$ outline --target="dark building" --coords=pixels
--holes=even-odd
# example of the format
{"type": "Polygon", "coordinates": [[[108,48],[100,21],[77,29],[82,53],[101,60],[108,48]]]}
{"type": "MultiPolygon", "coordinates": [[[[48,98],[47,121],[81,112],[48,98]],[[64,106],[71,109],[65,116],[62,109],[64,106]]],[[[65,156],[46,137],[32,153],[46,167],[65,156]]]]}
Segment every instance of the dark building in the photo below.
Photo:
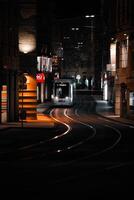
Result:
{"type": "Polygon", "coordinates": [[[106,61],[105,43],[106,43],[105,37],[106,32],[104,32],[103,21],[103,16],[98,15],[90,15],[86,18],[85,16],[69,18],[65,19],[59,19],[55,21],[53,26],[52,45],[54,54],[58,52],[57,49],[61,48],[63,59],[61,66],[60,65],[61,71],[61,76],[66,77],[72,77],[76,79],[78,76],[81,77],[79,81],[78,87],[84,88],[87,87],[90,89],[101,89],[101,72],[106,61]],[[88,86],[85,85],[85,80],[88,80],[88,86]]]}
{"type": "Polygon", "coordinates": [[[35,18],[36,12],[36,1],[34,0],[25,1],[21,0],[11,0],[13,1],[5,0],[0,0],[0,121],[3,122],[19,121],[19,91],[21,74],[26,72],[32,74],[33,76],[35,75],[36,63],[36,16],[35,18]]]}
{"type": "MultiPolygon", "coordinates": [[[[44,1],[40,0],[42,1],[37,1],[37,41],[37,56],[47,58],[47,60],[51,61],[52,53],[52,41],[51,43],[52,36],[51,38],[52,32],[52,23],[54,15],[55,3],[52,1],[46,1],[44,5],[44,1]]],[[[46,100],[50,100],[51,98],[52,84],[53,78],[51,70],[45,70],[44,68],[43,72],[45,77],[45,82],[43,83],[38,83],[39,97],[39,102],[43,102],[46,100]]],[[[38,72],[40,73],[39,70],[38,72]]]]}
{"type": "Polygon", "coordinates": [[[17,15],[18,17],[18,8],[16,4],[16,1],[1,0],[0,3],[0,122],[11,121],[16,121],[18,117],[18,113],[16,112],[17,108],[17,86],[16,82],[17,72],[19,66],[18,47],[18,21],[16,17],[17,15]]]}
{"type": "Polygon", "coordinates": [[[19,75],[18,79],[19,99],[19,112],[21,117],[21,113],[25,113],[25,116],[26,120],[30,119],[37,119],[37,113],[36,109],[37,105],[37,96],[36,77],[37,57],[37,48],[36,50],[37,44],[36,40],[37,34],[36,36],[37,18],[37,1],[35,0],[30,0],[26,1],[24,0],[21,0],[17,1],[19,13],[18,19],[19,23],[18,25],[19,29],[18,37],[19,47],[19,75]]]}
{"type": "Polygon", "coordinates": [[[39,56],[43,55],[50,56],[51,54],[51,42],[52,24],[52,20],[54,16],[53,15],[54,12],[53,11],[55,7],[55,4],[51,1],[46,1],[44,5],[44,1],[40,0],[42,1],[37,1],[37,24],[36,28],[37,32],[37,55],[39,56]]]}
{"type": "Polygon", "coordinates": [[[37,4],[36,0],[30,0],[26,1],[22,0],[19,0],[17,4],[18,4],[19,14],[18,18],[19,24],[18,23],[19,29],[19,36],[18,34],[19,40],[19,48],[20,66],[20,70],[31,73],[31,74],[35,74],[36,67],[37,63],[36,58],[37,60],[36,47],[37,46],[36,37],[37,17],[36,19],[37,11],[37,4]]]}
{"type": "Polygon", "coordinates": [[[89,89],[101,89],[101,72],[106,64],[106,60],[107,58],[105,45],[106,45],[106,34],[105,28],[103,7],[104,2],[103,1],[98,1],[92,2],[90,6],[85,3],[81,4],[82,3],[72,3],[71,7],[69,2],[61,3],[57,1],[52,1],[46,2],[40,1],[37,4],[37,42],[37,55],[57,56],[60,61],[59,66],[53,67],[58,71],[62,77],[71,77],[75,78],[80,76],[81,78],[80,82],[84,84],[78,86],[85,88],[85,79],[89,89]],[[84,18],[87,13],[89,14],[89,18],[84,18]],[[92,16],[95,15],[95,17],[92,16]]]}
{"type": "Polygon", "coordinates": [[[116,18],[116,36],[115,34],[117,49],[117,56],[118,58],[116,62],[116,76],[117,78],[115,82],[115,96],[116,100],[115,107],[115,112],[120,115],[126,117],[131,117],[131,115],[134,111],[134,58],[133,60],[134,52],[134,12],[133,14],[134,6],[134,1],[132,0],[127,1],[127,0],[122,1],[118,0],[116,3],[116,9],[117,13],[116,18]]]}
{"type": "Polygon", "coordinates": [[[108,21],[107,19],[110,34],[109,35],[109,50],[110,54],[109,59],[109,64],[107,69],[106,70],[107,75],[109,75],[109,80],[107,80],[110,87],[109,88],[109,92],[111,89],[111,94],[115,96],[114,97],[115,113],[120,116],[126,117],[130,117],[133,112],[134,108],[134,64],[133,60],[134,44],[134,12],[133,14],[134,6],[134,1],[132,0],[110,0],[112,1],[108,1],[109,6],[107,6],[109,12],[108,13],[108,21]]]}
{"type": "MultiPolygon", "coordinates": [[[[60,53],[57,50],[61,48],[63,52],[63,61],[61,67],[60,65],[61,71],[61,76],[64,77],[77,78],[78,74],[81,78],[81,84],[83,78],[86,77],[88,80],[94,76],[94,68],[95,70],[94,63],[95,60],[94,55],[94,50],[92,49],[96,48],[93,46],[95,43],[94,27],[90,27],[93,26],[91,21],[95,19],[90,19],[88,20],[81,17],[76,17],[72,18],[59,20],[56,21],[55,26],[56,27],[53,27],[53,34],[52,39],[53,43],[54,53],[60,53]],[[92,48],[88,48],[91,47],[92,45],[92,48]]],[[[84,83],[83,85],[80,86],[84,87],[84,83]]]]}

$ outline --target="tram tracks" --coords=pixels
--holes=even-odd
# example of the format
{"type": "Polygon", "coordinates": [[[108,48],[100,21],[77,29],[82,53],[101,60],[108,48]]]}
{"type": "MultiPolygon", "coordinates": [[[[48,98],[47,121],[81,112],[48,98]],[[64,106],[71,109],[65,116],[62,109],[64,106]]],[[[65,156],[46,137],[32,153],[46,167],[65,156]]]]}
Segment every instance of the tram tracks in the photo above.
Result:
{"type": "MultiPolygon", "coordinates": [[[[120,142],[122,138],[121,131],[111,125],[107,124],[108,120],[104,119],[99,116],[91,117],[85,115],[85,117],[81,114],[79,115],[76,108],[73,113],[71,109],[65,109],[60,109],[60,112],[57,111],[58,109],[51,110],[50,115],[56,122],[62,124],[66,129],[55,135],[51,137],[46,140],[42,140],[36,143],[21,146],[17,150],[17,160],[37,160],[41,159],[50,158],[52,166],[57,166],[61,164],[63,165],[76,163],[81,162],[85,160],[96,158],[113,150],[120,142]],[[97,124],[96,121],[97,117],[103,122],[99,126],[103,127],[109,134],[113,134],[113,141],[106,145],[105,146],[104,141],[98,140],[103,143],[98,148],[95,141],[99,135],[97,127],[96,129],[97,124]],[[76,142],[73,138],[73,142],[71,141],[73,136],[73,130],[76,131],[74,128],[74,124],[79,125],[82,132],[82,127],[86,127],[86,134],[83,132],[86,136],[84,138],[80,137],[76,142]],[[66,159],[62,162],[64,155],[68,157],[69,154],[73,154],[70,160],[66,159]],[[69,134],[70,140],[64,142],[69,134]],[[58,158],[61,162],[56,162],[56,158],[58,158]],[[88,151],[87,146],[90,146],[88,151]],[[90,140],[94,138],[94,141],[90,140]],[[54,163],[52,161],[54,157],[54,163]],[[92,144],[89,142],[92,141],[92,144]]],[[[114,168],[113,162],[112,161],[107,169],[114,168]],[[112,163],[112,167],[111,164],[112,163]]],[[[115,166],[122,166],[122,163],[116,161],[115,166]]],[[[103,164],[100,162],[101,166],[103,164]]],[[[16,155],[14,158],[16,159],[16,155]]],[[[50,161],[45,161],[48,162],[50,161]]]]}
{"type": "MultiPolygon", "coordinates": [[[[128,129],[131,130],[134,128],[133,124],[127,124],[119,121],[113,120],[109,118],[109,119],[105,117],[101,116],[97,114],[94,114],[90,116],[88,113],[86,116],[86,120],[90,121],[89,122],[97,125],[97,120],[95,119],[99,119],[99,125],[113,129],[118,135],[119,136],[113,145],[112,145],[105,149],[97,153],[94,153],[93,156],[99,155],[113,149],[113,151],[115,147],[116,148],[121,145],[122,140],[123,140],[125,144],[125,140],[124,135],[129,135],[126,133],[128,133],[128,129]],[[127,132],[125,132],[125,128],[127,131],[127,132]]],[[[111,164],[107,167],[104,169],[110,170],[121,167],[126,167],[128,165],[132,165],[134,164],[134,160],[132,158],[131,162],[130,160],[116,162],[112,164],[111,164]]],[[[77,117],[83,116],[81,117],[84,119],[83,115],[80,114],[79,116],[78,111],[76,108],[74,112],[77,117]]],[[[129,153],[127,151],[128,156],[126,155],[123,156],[125,157],[129,157],[129,153]]],[[[116,150],[118,152],[114,154],[118,154],[119,152],[119,150],[116,150]]],[[[123,152],[125,152],[126,148],[125,151],[123,148],[123,152]]],[[[126,143],[128,142],[126,139],[126,143]]],[[[121,148],[119,147],[118,147],[118,149],[121,148]]],[[[126,145],[128,145],[127,143],[126,145]]]]}
{"type": "MultiPolygon", "coordinates": [[[[65,116],[60,118],[59,119],[57,115],[55,118],[53,114],[54,110],[54,109],[50,112],[50,116],[57,122],[62,124],[66,127],[66,131],[64,131],[59,135],[54,136],[53,138],[49,139],[49,141],[42,141],[41,144],[45,144],[47,142],[51,142],[55,140],[60,143],[61,142],[63,142],[63,146],[62,144],[60,148],[57,147],[60,146],[57,142],[56,150],[55,148],[53,151],[49,152],[46,153],[46,152],[40,154],[40,158],[42,158],[48,155],[50,155],[52,154],[70,151],[72,149],[76,148],[81,145],[85,143],[85,142],[95,136],[95,132],[92,127],[83,123],[72,119],[66,114],[67,110],[68,109],[64,109],[63,115],[65,116]],[[70,121],[70,120],[78,124],[81,124],[81,126],[86,126],[91,129],[91,133],[87,135],[89,136],[84,137],[84,139],[80,137],[80,139],[79,140],[77,136],[77,140],[72,142],[71,139],[69,139],[69,144],[67,141],[60,141],[61,140],[60,139],[64,140],[64,136],[65,137],[69,134],[70,134],[70,138],[72,137],[74,137],[74,133],[72,129],[74,129],[69,121],[67,125],[66,121],[65,123],[66,119],[70,121]],[[65,119],[63,121],[63,118],[67,118],[65,119]],[[62,120],[60,119],[62,118],[62,120]],[[56,140],[60,140],[58,141],[56,140]]],[[[21,148],[22,149],[26,149],[34,147],[32,146],[26,146],[28,147],[23,148],[25,147],[21,148]]],[[[35,143],[34,146],[37,146],[35,143]]],[[[55,114],[57,112],[56,110],[55,114]]]]}

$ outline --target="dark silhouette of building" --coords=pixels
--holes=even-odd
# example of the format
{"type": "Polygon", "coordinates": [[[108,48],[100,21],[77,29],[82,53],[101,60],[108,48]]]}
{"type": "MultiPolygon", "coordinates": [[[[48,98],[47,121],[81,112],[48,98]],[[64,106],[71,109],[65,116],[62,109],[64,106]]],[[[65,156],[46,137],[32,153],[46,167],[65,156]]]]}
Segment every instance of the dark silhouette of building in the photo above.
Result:
{"type": "MultiPolygon", "coordinates": [[[[113,74],[113,82],[112,86],[114,90],[112,91],[114,95],[115,107],[115,113],[121,116],[128,117],[130,117],[133,112],[134,108],[134,100],[133,102],[134,94],[134,64],[133,60],[134,38],[134,12],[133,14],[134,6],[134,1],[132,0],[112,0],[104,3],[107,4],[108,11],[107,14],[107,19],[110,35],[109,40],[109,44],[114,44],[116,48],[115,49],[113,53],[114,53],[115,67],[114,71],[110,71],[107,73],[113,74]]],[[[110,57],[109,59],[109,63],[112,64],[110,60],[110,57]]]]}
{"type": "Polygon", "coordinates": [[[81,16],[70,18],[62,19],[58,19],[54,21],[53,25],[52,38],[52,42],[53,52],[56,53],[58,48],[62,47],[63,55],[63,61],[61,66],[61,76],[66,77],[72,77],[76,79],[77,75],[81,75],[81,82],[84,77],[88,78],[89,84],[88,88],[97,89],[101,89],[101,73],[103,66],[101,65],[105,65],[106,59],[105,45],[106,39],[105,41],[106,33],[104,31],[103,16],[98,15],[90,15],[89,18],[85,18],[85,16],[81,16]]]}
{"type": "Polygon", "coordinates": [[[16,85],[17,70],[19,66],[18,47],[18,21],[16,17],[17,15],[18,17],[18,9],[15,0],[11,1],[5,0],[1,0],[0,3],[0,103],[0,121],[4,120],[9,121],[13,121],[17,120],[18,115],[16,111],[17,107],[17,99],[16,101],[17,95],[17,83],[16,85]]]}
{"type": "Polygon", "coordinates": [[[27,72],[35,75],[36,61],[36,50],[35,52],[36,44],[36,31],[35,24],[36,26],[35,20],[36,21],[35,15],[36,9],[36,0],[23,1],[25,0],[0,0],[0,103],[0,122],[13,121],[18,121],[19,117],[19,97],[18,93],[20,78],[20,74],[23,72],[27,72]]]}

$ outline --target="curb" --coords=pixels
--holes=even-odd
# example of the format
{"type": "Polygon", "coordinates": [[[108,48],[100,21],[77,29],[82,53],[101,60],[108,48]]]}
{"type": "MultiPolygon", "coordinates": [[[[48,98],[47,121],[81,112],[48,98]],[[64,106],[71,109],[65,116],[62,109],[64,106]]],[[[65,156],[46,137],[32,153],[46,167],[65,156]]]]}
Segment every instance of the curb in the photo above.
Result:
{"type": "MultiPolygon", "coordinates": [[[[104,118],[111,120],[111,121],[123,123],[127,125],[134,125],[134,121],[130,120],[131,121],[130,122],[126,122],[125,123],[125,117],[122,121],[120,117],[120,120],[112,118],[102,114],[96,112],[96,114],[104,118]]],[[[128,120],[130,119],[126,119],[127,120],[128,120]]]]}

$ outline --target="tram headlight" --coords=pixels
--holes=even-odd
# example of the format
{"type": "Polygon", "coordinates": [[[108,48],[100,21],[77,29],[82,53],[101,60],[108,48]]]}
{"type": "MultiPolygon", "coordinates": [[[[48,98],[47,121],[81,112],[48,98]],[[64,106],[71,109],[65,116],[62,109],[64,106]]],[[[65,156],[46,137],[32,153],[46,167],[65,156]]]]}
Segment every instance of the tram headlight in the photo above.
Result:
{"type": "Polygon", "coordinates": [[[55,96],[55,100],[58,100],[58,96],[55,96]]]}
{"type": "Polygon", "coordinates": [[[67,100],[70,98],[67,96],[64,98],[67,100]]]}
{"type": "Polygon", "coordinates": [[[52,93],[51,97],[53,100],[54,97],[52,93]]]}

